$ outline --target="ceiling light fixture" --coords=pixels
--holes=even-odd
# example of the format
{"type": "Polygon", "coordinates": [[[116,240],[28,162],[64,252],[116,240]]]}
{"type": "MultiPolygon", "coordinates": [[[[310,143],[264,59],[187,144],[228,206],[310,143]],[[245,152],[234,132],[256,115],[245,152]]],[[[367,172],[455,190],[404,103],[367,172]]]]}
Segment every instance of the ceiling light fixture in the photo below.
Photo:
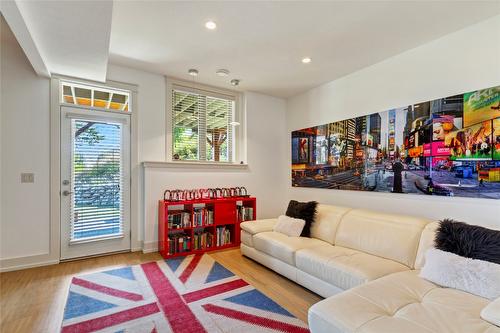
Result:
{"type": "Polygon", "coordinates": [[[240,80],[238,79],[233,79],[230,81],[231,85],[236,86],[238,86],[240,82],[240,80]]]}
{"type": "Polygon", "coordinates": [[[216,71],[216,75],[221,77],[225,77],[229,75],[229,70],[225,69],[219,69],[216,71]]]}
{"type": "Polygon", "coordinates": [[[215,30],[217,26],[215,22],[210,20],[205,23],[205,27],[210,30],[215,30]]]}
{"type": "Polygon", "coordinates": [[[199,73],[197,69],[189,69],[188,72],[189,75],[194,76],[198,76],[199,73]]]}
{"type": "Polygon", "coordinates": [[[239,126],[240,126],[240,123],[236,121],[233,121],[229,123],[230,125],[234,127],[239,126]]]}
{"type": "Polygon", "coordinates": [[[302,63],[306,64],[310,63],[312,59],[308,57],[306,57],[302,59],[302,63]]]}

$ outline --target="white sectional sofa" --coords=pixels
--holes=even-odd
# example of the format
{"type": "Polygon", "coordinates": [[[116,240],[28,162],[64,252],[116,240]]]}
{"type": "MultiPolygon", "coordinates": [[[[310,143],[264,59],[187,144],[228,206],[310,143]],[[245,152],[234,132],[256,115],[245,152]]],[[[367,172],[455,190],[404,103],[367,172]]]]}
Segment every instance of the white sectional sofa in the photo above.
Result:
{"type": "Polygon", "coordinates": [[[500,328],[481,319],[480,312],[490,301],[458,290],[442,288],[419,277],[418,270],[423,266],[425,251],[433,246],[435,230],[438,224],[427,219],[328,205],[318,205],[317,215],[311,230],[311,238],[288,236],[272,231],[277,219],[268,219],[241,223],[241,253],[326,298],[309,309],[309,325],[312,332],[436,332],[459,332],[470,333],[477,332],[500,333],[500,328]]]}

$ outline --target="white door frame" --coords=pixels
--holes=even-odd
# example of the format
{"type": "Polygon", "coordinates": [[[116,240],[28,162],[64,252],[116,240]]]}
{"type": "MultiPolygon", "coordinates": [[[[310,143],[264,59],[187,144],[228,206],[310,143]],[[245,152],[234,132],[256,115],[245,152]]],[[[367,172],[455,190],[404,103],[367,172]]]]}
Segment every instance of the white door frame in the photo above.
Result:
{"type": "MultiPolygon", "coordinates": [[[[109,237],[97,240],[82,241],[71,243],[70,239],[71,225],[70,227],[71,209],[71,202],[72,194],[60,196],[61,204],[61,224],[60,228],[61,232],[61,259],[63,260],[104,254],[114,252],[130,250],[130,132],[130,114],[84,109],[61,105],[61,173],[62,181],[71,179],[73,154],[72,149],[73,144],[72,131],[72,119],[93,120],[100,122],[121,124],[121,158],[123,162],[121,166],[123,181],[121,189],[123,198],[124,207],[121,207],[122,213],[123,234],[117,237],[109,237]]],[[[67,191],[73,191],[71,181],[70,184],[60,184],[60,192],[67,191]]]]}
{"type": "MultiPolygon", "coordinates": [[[[60,120],[61,92],[60,81],[64,80],[97,86],[122,89],[130,91],[129,105],[131,106],[131,135],[130,139],[131,181],[131,203],[130,207],[131,225],[131,251],[135,251],[142,250],[141,229],[140,221],[142,221],[140,209],[142,196],[139,189],[141,188],[141,176],[138,152],[138,127],[139,113],[137,100],[138,86],[134,84],[125,83],[113,81],[109,81],[105,84],[98,82],[87,81],[63,76],[53,75],[51,79],[50,86],[51,95],[50,102],[50,154],[51,158],[50,165],[50,247],[48,253],[42,256],[37,256],[36,260],[31,260],[24,265],[24,267],[38,266],[42,262],[53,264],[60,262],[60,225],[61,221],[60,210],[60,186],[61,182],[60,173],[60,131],[61,127],[60,120]]],[[[71,105],[74,107],[80,107],[76,105],[71,105]]]]}

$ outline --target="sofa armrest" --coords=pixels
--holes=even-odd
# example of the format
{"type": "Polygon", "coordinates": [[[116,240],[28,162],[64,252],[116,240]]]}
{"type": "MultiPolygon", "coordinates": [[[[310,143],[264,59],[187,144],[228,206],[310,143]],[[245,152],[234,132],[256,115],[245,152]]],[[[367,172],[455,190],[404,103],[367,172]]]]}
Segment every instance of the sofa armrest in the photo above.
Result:
{"type": "Polygon", "coordinates": [[[240,225],[241,229],[253,235],[259,233],[263,232],[272,231],[274,227],[274,226],[277,222],[277,221],[276,217],[272,219],[265,219],[253,221],[242,222],[240,225]]]}

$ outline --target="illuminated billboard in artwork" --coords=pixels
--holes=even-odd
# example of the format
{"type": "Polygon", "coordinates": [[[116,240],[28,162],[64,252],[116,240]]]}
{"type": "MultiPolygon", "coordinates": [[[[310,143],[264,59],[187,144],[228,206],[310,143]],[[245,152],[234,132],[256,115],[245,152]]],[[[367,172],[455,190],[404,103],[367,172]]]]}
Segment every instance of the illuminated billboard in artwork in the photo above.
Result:
{"type": "Polygon", "coordinates": [[[445,146],[450,149],[450,160],[492,160],[492,121],[488,120],[478,124],[470,126],[460,130],[449,133],[445,138],[445,146]]]}
{"type": "Polygon", "coordinates": [[[477,198],[500,199],[500,86],[498,86],[405,106],[398,108],[321,125],[292,131],[291,135],[292,161],[292,187],[312,187],[328,189],[369,191],[379,192],[471,197],[477,198]]]}
{"type": "Polygon", "coordinates": [[[464,127],[479,123],[486,120],[489,120],[500,117],[500,86],[499,86],[463,94],[464,96],[463,109],[464,123],[464,127]]]}
{"type": "Polygon", "coordinates": [[[432,130],[433,128],[432,137],[432,141],[444,141],[446,135],[452,131],[458,129],[462,127],[462,118],[458,118],[453,115],[446,115],[434,114],[432,121],[432,130]]]}
{"type": "Polygon", "coordinates": [[[396,152],[395,145],[395,123],[396,111],[394,110],[390,110],[388,114],[389,127],[388,125],[389,131],[388,139],[389,145],[389,152],[390,156],[394,156],[395,152],[396,152]]]}
{"type": "Polygon", "coordinates": [[[494,128],[492,143],[493,141],[493,159],[496,160],[500,160],[500,118],[497,118],[493,120],[493,130],[494,128]]]}

